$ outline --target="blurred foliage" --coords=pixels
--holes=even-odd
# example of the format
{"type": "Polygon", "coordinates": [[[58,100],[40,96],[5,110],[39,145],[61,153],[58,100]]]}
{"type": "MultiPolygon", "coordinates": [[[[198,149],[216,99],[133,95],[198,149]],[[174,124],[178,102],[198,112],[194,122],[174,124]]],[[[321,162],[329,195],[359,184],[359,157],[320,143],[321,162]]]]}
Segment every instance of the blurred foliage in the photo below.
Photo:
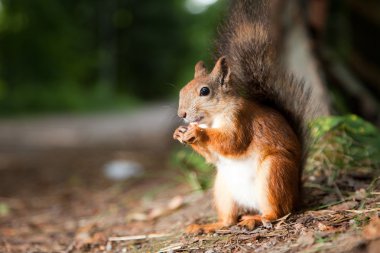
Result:
{"type": "Polygon", "coordinates": [[[205,190],[211,187],[213,178],[213,166],[205,162],[204,158],[199,155],[190,148],[181,148],[181,149],[174,151],[171,157],[171,162],[174,167],[179,169],[181,174],[180,180],[188,183],[193,190],[205,190]]]}
{"type": "Polygon", "coordinates": [[[116,104],[164,98],[177,93],[178,89],[172,85],[181,86],[192,77],[194,63],[201,58],[208,60],[212,46],[215,31],[226,1],[220,0],[199,14],[192,14],[186,8],[186,0],[170,0],[163,2],[152,0],[111,0],[105,1],[75,0],[0,0],[0,113],[7,114],[27,111],[80,110],[94,107],[101,108],[116,104]]]}
{"type": "Polygon", "coordinates": [[[318,45],[318,53],[319,57],[323,62],[324,73],[326,74],[326,85],[328,86],[332,100],[332,107],[338,114],[354,113],[378,125],[380,121],[380,103],[378,102],[380,97],[380,49],[378,46],[380,42],[380,21],[378,13],[380,13],[380,1],[376,0],[369,0],[359,1],[351,0],[347,1],[343,0],[335,1],[322,1],[327,4],[326,15],[326,23],[319,35],[318,45]]]}
{"type": "MultiPolygon", "coordinates": [[[[319,175],[325,176],[328,180],[329,186],[340,176],[348,172],[353,172],[359,174],[368,174],[373,175],[380,172],[380,130],[368,122],[355,115],[349,115],[345,116],[332,116],[320,118],[310,123],[310,132],[312,141],[310,146],[310,150],[305,169],[306,174],[319,175]]],[[[204,159],[189,148],[185,149],[181,149],[173,153],[172,160],[174,166],[180,170],[186,180],[193,189],[206,189],[211,186],[214,172],[213,166],[206,164],[204,159]]]]}
{"type": "Polygon", "coordinates": [[[2,202],[0,202],[0,217],[4,217],[9,215],[10,213],[10,208],[6,203],[2,202]]]}
{"type": "Polygon", "coordinates": [[[305,170],[314,174],[322,174],[328,178],[328,184],[332,185],[337,178],[343,174],[349,172],[369,174],[377,174],[380,167],[380,131],[370,123],[362,119],[355,115],[348,115],[346,116],[333,116],[318,119],[311,123],[311,134],[313,141],[310,148],[310,152],[305,170]]]}

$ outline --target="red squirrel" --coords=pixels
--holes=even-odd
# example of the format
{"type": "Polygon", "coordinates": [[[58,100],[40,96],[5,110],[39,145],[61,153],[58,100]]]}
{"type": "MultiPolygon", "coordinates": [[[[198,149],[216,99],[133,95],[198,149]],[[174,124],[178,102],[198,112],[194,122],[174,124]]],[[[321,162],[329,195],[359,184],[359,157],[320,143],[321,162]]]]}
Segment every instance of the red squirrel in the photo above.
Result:
{"type": "Polygon", "coordinates": [[[207,233],[236,224],[252,230],[256,225],[261,223],[271,227],[271,222],[293,211],[300,200],[300,177],[306,152],[306,125],[304,117],[307,112],[309,93],[303,84],[286,72],[278,56],[275,29],[273,25],[271,1],[259,0],[237,0],[232,2],[228,19],[222,30],[218,45],[217,60],[213,69],[209,73],[202,61],[196,63],[194,79],[180,90],[178,115],[190,124],[178,127],[174,133],[174,139],[189,145],[209,162],[216,166],[217,172],[214,188],[214,198],[218,216],[218,222],[210,224],[193,224],[186,229],[190,233],[207,233]]]}

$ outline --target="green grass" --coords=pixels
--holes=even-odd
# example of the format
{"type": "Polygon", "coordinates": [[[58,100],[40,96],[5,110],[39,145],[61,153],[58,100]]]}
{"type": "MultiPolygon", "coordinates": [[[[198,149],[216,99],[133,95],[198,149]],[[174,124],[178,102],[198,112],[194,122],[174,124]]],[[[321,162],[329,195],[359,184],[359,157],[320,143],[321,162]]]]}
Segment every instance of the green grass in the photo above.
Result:
{"type": "Polygon", "coordinates": [[[171,156],[171,164],[176,168],[180,170],[180,180],[185,182],[190,185],[193,190],[205,190],[211,187],[214,171],[214,169],[212,165],[206,163],[203,157],[202,157],[193,151],[188,147],[183,147],[178,150],[174,151],[171,156]]]}
{"type": "Polygon", "coordinates": [[[310,123],[310,131],[312,139],[309,155],[305,169],[306,173],[319,173],[325,175],[328,179],[329,186],[339,177],[344,173],[351,172],[368,174],[376,174],[380,166],[380,131],[370,123],[362,119],[355,115],[347,115],[345,116],[331,116],[318,119],[310,123]]]}

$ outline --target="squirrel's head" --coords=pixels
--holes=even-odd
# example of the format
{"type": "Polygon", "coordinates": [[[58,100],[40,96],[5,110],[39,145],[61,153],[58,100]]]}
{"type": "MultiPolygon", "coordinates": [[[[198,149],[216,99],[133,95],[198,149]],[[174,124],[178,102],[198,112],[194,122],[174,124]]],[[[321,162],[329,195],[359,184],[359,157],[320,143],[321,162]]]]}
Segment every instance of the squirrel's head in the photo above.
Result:
{"type": "Polygon", "coordinates": [[[180,94],[179,101],[178,116],[182,118],[187,122],[192,123],[197,123],[204,126],[212,126],[216,118],[223,113],[227,105],[228,108],[228,102],[229,85],[231,73],[230,69],[227,64],[225,57],[220,57],[216,63],[212,71],[209,74],[203,62],[199,61],[195,66],[195,72],[194,79],[181,89],[180,94]]]}

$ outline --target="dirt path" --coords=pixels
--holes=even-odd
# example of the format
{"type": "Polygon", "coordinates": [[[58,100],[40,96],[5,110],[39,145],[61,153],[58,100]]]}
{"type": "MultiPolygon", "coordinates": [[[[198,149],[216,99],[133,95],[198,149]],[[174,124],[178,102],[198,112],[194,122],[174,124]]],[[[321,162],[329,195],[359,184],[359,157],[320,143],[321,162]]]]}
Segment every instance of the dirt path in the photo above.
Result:
{"type": "Polygon", "coordinates": [[[103,114],[46,116],[36,118],[4,119],[0,120],[0,252],[65,252],[76,239],[81,230],[93,221],[97,224],[99,219],[105,220],[99,226],[105,229],[127,227],[126,218],[133,208],[138,210],[144,201],[150,201],[162,191],[165,197],[164,190],[184,188],[173,176],[166,163],[171,143],[171,132],[177,122],[175,110],[171,103],[146,106],[135,111],[103,114]],[[129,161],[139,164],[145,172],[135,178],[119,181],[108,178],[104,168],[112,161],[129,161]],[[100,218],[105,215],[107,219],[100,218]]]}
{"type": "Polygon", "coordinates": [[[171,142],[169,137],[175,125],[179,123],[176,113],[175,104],[167,102],[168,103],[159,103],[145,106],[136,110],[121,112],[101,113],[85,115],[57,115],[19,118],[13,119],[0,119],[0,150],[32,150],[66,148],[64,149],[77,148],[96,148],[143,149],[153,150],[156,149],[160,150],[164,146],[166,149],[171,142]]]}

